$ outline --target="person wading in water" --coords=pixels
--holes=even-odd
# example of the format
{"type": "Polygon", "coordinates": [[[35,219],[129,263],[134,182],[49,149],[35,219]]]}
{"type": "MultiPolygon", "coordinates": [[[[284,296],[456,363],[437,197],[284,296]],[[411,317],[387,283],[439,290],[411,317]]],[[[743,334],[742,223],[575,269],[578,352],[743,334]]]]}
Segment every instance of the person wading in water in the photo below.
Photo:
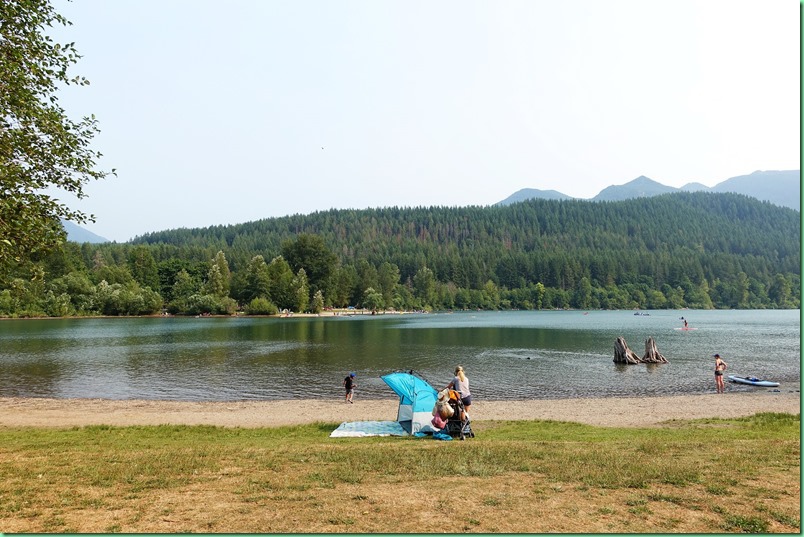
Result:
{"type": "Polygon", "coordinates": [[[714,373],[715,377],[717,393],[725,393],[725,388],[723,378],[723,373],[727,367],[726,361],[722,360],[719,354],[714,354],[715,362],[715,369],[714,373]]]}

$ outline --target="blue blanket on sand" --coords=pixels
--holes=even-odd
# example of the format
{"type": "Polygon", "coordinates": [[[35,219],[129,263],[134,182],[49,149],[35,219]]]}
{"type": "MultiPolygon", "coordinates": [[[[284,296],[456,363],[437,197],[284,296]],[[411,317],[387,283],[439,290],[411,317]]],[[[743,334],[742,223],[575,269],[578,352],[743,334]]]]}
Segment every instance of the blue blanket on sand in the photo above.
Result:
{"type": "MultiPolygon", "coordinates": [[[[394,421],[359,421],[357,422],[345,422],[340,424],[330,435],[330,437],[359,437],[382,436],[408,436],[408,434],[398,422],[394,421]]],[[[452,440],[451,436],[443,432],[438,432],[431,435],[426,433],[418,432],[413,436],[420,437],[431,437],[438,440],[452,440]]]]}
{"type": "Polygon", "coordinates": [[[357,437],[380,436],[407,436],[408,434],[397,421],[359,421],[357,422],[344,422],[330,434],[330,437],[357,437]]]}

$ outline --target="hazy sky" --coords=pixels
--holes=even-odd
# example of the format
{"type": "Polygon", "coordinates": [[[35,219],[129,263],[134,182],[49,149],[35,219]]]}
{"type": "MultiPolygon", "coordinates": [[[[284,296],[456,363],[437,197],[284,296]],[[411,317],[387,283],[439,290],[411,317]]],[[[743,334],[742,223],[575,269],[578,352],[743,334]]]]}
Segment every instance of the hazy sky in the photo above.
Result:
{"type": "Polygon", "coordinates": [[[623,184],[643,174],[670,187],[698,181],[708,186],[755,171],[800,168],[800,4],[798,0],[551,0],[501,1],[329,0],[53,0],[55,7],[74,24],[53,34],[61,42],[74,41],[82,58],[72,72],[88,77],[92,86],[61,91],[61,103],[73,119],[94,113],[102,128],[93,145],[104,154],[100,168],[116,168],[119,176],[88,185],[86,201],[63,200],[96,216],[98,222],[85,228],[119,243],[150,231],[246,222],[263,218],[341,208],[491,205],[526,187],[557,191],[588,199],[610,184],[623,184]]]}

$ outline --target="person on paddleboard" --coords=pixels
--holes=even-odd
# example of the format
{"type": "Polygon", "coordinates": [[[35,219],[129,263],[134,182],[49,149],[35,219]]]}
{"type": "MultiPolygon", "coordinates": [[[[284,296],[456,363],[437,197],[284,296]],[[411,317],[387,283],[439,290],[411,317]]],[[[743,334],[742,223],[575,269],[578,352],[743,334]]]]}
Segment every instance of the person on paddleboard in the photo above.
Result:
{"type": "Polygon", "coordinates": [[[724,383],[723,378],[723,373],[727,367],[727,363],[721,358],[719,354],[714,354],[715,362],[715,372],[714,370],[717,393],[724,393],[725,391],[724,383]]]}

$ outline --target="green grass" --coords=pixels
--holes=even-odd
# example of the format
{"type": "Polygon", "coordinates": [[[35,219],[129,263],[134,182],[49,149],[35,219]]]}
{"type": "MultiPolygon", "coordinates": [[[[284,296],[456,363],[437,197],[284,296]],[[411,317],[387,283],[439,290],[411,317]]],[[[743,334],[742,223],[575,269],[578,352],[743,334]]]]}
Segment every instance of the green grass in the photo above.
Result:
{"type": "MultiPolygon", "coordinates": [[[[773,473],[784,476],[794,472],[797,483],[800,469],[800,415],[760,414],[750,418],[680,422],[663,427],[639,428],[605,428],[551,421],[477,422],[475,439],[444,442],[414,438],[328,438],[337,424],[316,424],[292,427],[253,429],[188,426],[44,428],[0,429],[0,519],[33,520],[47,513],[40,529],[55,532],[71,530],[62,513],[87,509],[113,510],[138,502],[147,503],[150,494],[193,487],[214,487],[222,478],[235,482],[233,490],[246,511],[263,508],[268,501],[285,505],[312,505],[343,487],[382,484],[402,486],[428,483],[444,478],[467,477],[497,485],[514,476],[531,480],[533,501],[569,494],[578,496],[624,494],[625,503],[595,508],[598,515],[632,518],[632,524],[655,517],[657,509],[673,509],[688,513],[705,513],[718,517],[718,527],[703,527],[700,531],[767,532],[772,524],[798,532],[801,512],[777,508],[778,499],[789,499],[790,488],[752,480],[751,476],[773,473]]],[[[479,490],[477,500],[483,509],[504,512],[515,507],[516,500],[505,493],[479,490]]],[[[343,531],[357,531],[354,518],[346,515],[328,518],[330,525],[343,531]]],[[[369,497],[352,493],[350,501],[371,510],[369,497]]],[[[680,514],[663,523],[670,530],[685,519],[680,514]]],[[[469,530],[482,526],[478,517],[463,520],[469,530]]],[[[105,531],[123,531],[112,523],[105,531]]],[[[616,527],[627,532],[628,521],[616,527]]],[[[393,520],[386,530],[394,531],[393,520]]]]}
{"type": "MultiPolygon", "coordinates": [[[[544,475],[557,482],[577,482],[596,487],[638,489],[656,483],[680,486],[704,482],[706,476],[727,467],[732,478],[759,473],[770,467],[788,468],[798,463],[799,442],[790,443],[800,429],[798,418],[781,414],[761,414],[749,419],[692,421],[684,428],[616,429],[547,421],[488,423],[479,437],[465,442],[442,443],[412,438],[329,439],[335,423],[264,429],[244,429],[201,426],[112,427],[94,426],[65,430],[45,429],[0,430],[0,452],[24,454],[24,459],[4,457],[0,465],[0,476],[12,470],[18,481],[36,482],[73,481],[101,487],[124,483],[131,492],[185,485],[193,475],[219,472],[228,466],[255,468],[281,474],[294,469],[295,482],[324,486],[337,482],[358,483],[366,474],[393,479],[420,480],[451,476],[491,477],[513,472],[526,472],[544,475]],[[435,451],[449,451],[450,457],[433,457],[435,451]]],[[[729,494],[722,480],[709,486],[711,494],[729,494]]]]}

